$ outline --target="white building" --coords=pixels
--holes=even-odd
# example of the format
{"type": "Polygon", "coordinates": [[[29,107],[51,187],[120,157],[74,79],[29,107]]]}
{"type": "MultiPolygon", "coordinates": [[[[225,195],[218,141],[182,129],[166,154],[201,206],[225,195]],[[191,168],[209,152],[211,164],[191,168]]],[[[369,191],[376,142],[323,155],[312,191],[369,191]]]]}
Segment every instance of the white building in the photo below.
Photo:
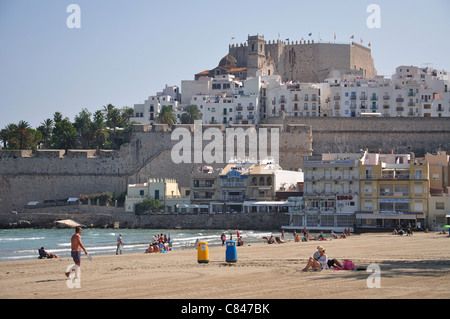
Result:
{"type": "Polygon", "coordinates": [[[345,80],[339,79],[332,79],[326,80],[330,85],[330,106],[332,116],[339,117],[381,116],[392,117],[450,117],[450,98],[449,83],[447,72],[428,68],[400,66],[390,80],[379,77],[372,79],[367,79],[359,77],[346,77],[345,80]]]}
{"type": "Polygon", "coordinates": [[[158,92],[156,95],[150,96],[148,98],[143,104],[134,104],[134,116],[129,120],[136,122],[140,124],[153,124],[155,121],[162,107],[166,105],[171,106],[174,111],[178,110],[181,97],[178,86],[166,86],[162,92],[158,92]]]}

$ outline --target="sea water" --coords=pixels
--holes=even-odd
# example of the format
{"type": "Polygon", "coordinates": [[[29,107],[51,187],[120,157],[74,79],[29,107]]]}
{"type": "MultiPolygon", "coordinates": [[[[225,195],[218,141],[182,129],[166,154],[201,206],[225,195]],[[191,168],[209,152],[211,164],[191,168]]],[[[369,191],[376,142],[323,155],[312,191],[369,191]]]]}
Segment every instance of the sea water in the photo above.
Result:
{"type": "MultiPolygon", "coordinates": [[[[231,234],[234,241],[237,239],[237,231],[243,239],[246,245],[254,243],[263,243],[263,237],[268,237],[273,234],[275,236],[281,236],[279,231],[226,230],[210,230],[158,229],[83,229],[81,237],[82,242],[91,256],[109,254],[115,254],[117,246],[117,237],[122,234],[124,244],[123,253],[143,253],[153,241],[153,237],[158,234],[164,234],[170,237],[170,241],[174,250],[179,249],[194,248],[196,241],[206,241],[208,246],[221,245],[221,234],[225,233],[228,241],[231,234]]],[[[31,259],[36,259],[38,256],[38,249],[42,247],[48,252],[58,256],[70,258],[70,243],[71,237],[74,233],[74,229],[2,229],[0,232],[0,262],[5,261],[31,259]]],[[[286,234],[286,238],[289,239],[292,234],[286,234]]]]}

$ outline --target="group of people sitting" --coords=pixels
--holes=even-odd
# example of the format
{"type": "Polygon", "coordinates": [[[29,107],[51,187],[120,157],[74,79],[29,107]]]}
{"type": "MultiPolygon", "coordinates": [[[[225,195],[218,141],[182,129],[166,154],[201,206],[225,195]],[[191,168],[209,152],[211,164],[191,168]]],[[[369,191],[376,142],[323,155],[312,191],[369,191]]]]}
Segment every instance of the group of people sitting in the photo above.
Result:
{"type": "Polygon", "coordinates": [[[276,237],[275,238],[272,234],[269,238],[265,236],[262,238],[269,244],[273,244],[278,243],[280,244],[285,242],[282,238],[278,236],[276,237]]]}
{"type": "Polygon", "coordinates": [[[167,235],[161,233],[153,236],[153,241],[146,250],[145,253],[151,253],[166,252],[172,250],[172,246],[169,240],[168,239],[167,235]]]}
{"type": "Polygon", "coordinates": [[[394,228],[393,233],[391,234],[398,235],[402,235],[400,236],[407,234],[405,235],[409,236],[413,235],[413,233],[410,227],[408,227],[407,231],[405,231],[402,229],[401,228],[397,230],[397,229],[394,228]]]}

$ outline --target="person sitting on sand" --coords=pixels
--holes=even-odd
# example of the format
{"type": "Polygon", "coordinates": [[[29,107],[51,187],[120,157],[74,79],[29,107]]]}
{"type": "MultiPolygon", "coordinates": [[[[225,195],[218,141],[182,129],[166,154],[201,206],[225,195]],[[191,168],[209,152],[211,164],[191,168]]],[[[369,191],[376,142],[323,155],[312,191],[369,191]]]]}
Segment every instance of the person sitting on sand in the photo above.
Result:
{"type": "Polygon", "coordinates": [[[311,268],[315,269],[316,270],[321,270],[328,269],[328,258],[326,254],[325,255],[325,250],[322,246],[318,246],[317,248],[319,255],[318,253],[317,259],[313,257],[310,257],[306,266],[305,267],[302,271],[307,271],[311,268]]]}
{"type": "Polygon", "coordinates": [[[146,251],[144,252],[147,253],[153,253],[154,251],[153,244],[150,244],[146,251]]]}
{"type": "Polygon", "coordinates": [[[267,243],[270,244],[274,244],[275,242],[275,240],[272,234],[268,240],[267,237],[263,237],[266,241],[267,239],[267,243]]]}
{"type": "Polygon", "coordinates": [[[242,237],[241,235],[238,239],[237,246],[244,246],[244,242],[242,238],[242,237]]]}
{"type": "MultiPolygon", "coordinates": [[[[328,258],[327,264],[328,266],[328,268],[335,267],[343,268],[340,262],[336,259],[334,258],[328,258]]],[[[316,261],[317,260],[320,258],[320,254],[319,249],[323,249],[323,247],[318,245],[317,250],[313,255],[313,257],[316,261]]]]}
{"type": "Polygon", "coordinates": [[[39,250],[39,256],[40,260],[42,258],[58,258],[60,257],[54,254],[50,253],[49,253],[46,251],[45,251],[44,247],[41,247],[39,250]]]}
{"type": "Polygon", "coordinates": [[[334,233],[334,231],[331,231],[331,236],[335,239],[339,239],[339,236],[334,233]]]}

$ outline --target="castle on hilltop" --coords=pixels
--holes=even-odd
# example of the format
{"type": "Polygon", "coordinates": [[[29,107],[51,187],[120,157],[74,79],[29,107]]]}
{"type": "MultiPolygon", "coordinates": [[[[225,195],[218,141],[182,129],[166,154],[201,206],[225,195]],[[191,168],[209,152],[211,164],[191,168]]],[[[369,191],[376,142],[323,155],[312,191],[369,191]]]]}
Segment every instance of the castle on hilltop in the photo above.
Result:
{"type": "Polygon", "coordinates": [[[330,72],[337,71],[359,75],[366,78],[373,78],[377,75],[370,49],[355,43],[316,43],[312,41],[302,41],[288,42],[277,40],[266,42],[263,35],[248,36],[247,44],[233,44],[229,46],[229,52],[220,62],[216,68],[195,74],[195,79],[205,76],[213,77],[231,73],[237,78],[244,80],[248,77],[253,77],[260,73],[264,75],[280,75],[283,82],[314,83],[319,83],[330,77],[330,72]]]}

